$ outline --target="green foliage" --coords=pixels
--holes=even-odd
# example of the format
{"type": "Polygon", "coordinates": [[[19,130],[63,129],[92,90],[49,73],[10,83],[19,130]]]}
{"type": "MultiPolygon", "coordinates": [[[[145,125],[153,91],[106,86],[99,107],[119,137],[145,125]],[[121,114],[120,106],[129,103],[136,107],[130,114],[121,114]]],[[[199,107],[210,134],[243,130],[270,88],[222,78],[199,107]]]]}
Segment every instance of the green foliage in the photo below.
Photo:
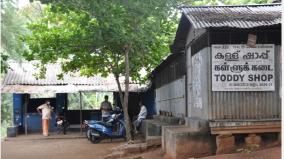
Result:
{"type": "MultiPolygon", "coordinates": [[[[50,63],[61,62],[63,69],[63,73],[67,72],[80,71],[82,75],[91,76],[95,74],[99,74],[103,76],[113,73],[119,76],[124,74],[124,55],[126,46],[131,44],[130,57],[130,75],[133,81],[145,82],[145,78],[141,77],[140,71],[143,67],[149,74],[161,61],[161,59],[169,53],[169,44],[171,44],[177,27],[177,7],[184,4],[201,5],[243,4],[264,3],[270,2],[272,0],[202,0],[198,1],[190,0],[147,0],[143,1],[137,0],[94,0],[96,1],[82,0],[78,1],[72,0],[62,0],[60,1],[52,1],[44,11],[43,16],[39,21],[32,23],[28,27],[32,33],[25,37],[24,41],[28,44],[31,51],[24,53],[27,60],[40,60],[42,63],[41,67],[43,68],[45,64],[50,63]]],[[[42,69],[40,77],[44,77],[44,69],[42,69]]],[[[57,77],[62,78],[62,73],[57,77]]]]}
{"type": "MultiPolygon", "coordinates": [[[[29,60],[37,60],[41,61],[41,72],[39,76],[42,78],[45,73],[44,65],[48,63],[61,63],[63,73],[80,71],[81,75],[90,76],[97,74],[103,76],[114,75],[117,82],[122,103],[126,125],[126,134],[127,140],[131,140],[130,123],[127,111],[129,75],[135,81],[143,82],[146,78],[141,77],[140,70],[144,69],[148,71],[157,65],[165,54],[169,52],[168,46],[173,36],[176,26],[174,20],[176,20],[176,11],[172,9],[176,5],[170,0],[147,0],[143,1],[139,0],[96,0],[92,1],[86,0],[63,0],[61,1],[54,1],[46,8],[43,18],[37,22],[29,25],[29,29],[33,32],[30,35],[25,37],[24,41],[28,44],[31,51],[23,55],[29,60]],[[119,80],[119,76],[125,76],[125,95],[123,100],[121,86],[119,80]]],[[[61,73],[58,77],[63,77],[61,73]]]]}
{"type": "Polygon", "coordinates": [[[10,59],[19,59],[21,56],[21,54],[25,48],[24,43],[20,40],[20,36],[27,31],[25,27],[24,26],[24,22],[21,17],[18,13],[18,9],[15,7],[17,2],[18,1],[12,0],[6,0],[2,2],[1,3],[1,19],[2,17],[1,26],[1,73],[6,72],[8,68],[7,60],[10,59]]]}
{"type": "Polygon", "coordinates": [[[44,93],[36,93],[30,94],[30,98],[56,98],[56,93],[52,93],[46,92],[44,93]]]}
{"type": "Polygon", "coordinates": [[[169,51],[168,45],[170,44],[175,32],[176,26],[176,19],[175,12],[171,11],[174,4],[170,3],[172,1],[154,1],[150,0],[146,1],[130,0],[128,2],[115,0],[111,1],[100,1],[102,0],[93,1],[81,0],[80,2],[66,1],[61,1],[48,6],[44,12],[44,18],[37,22],[29,25],[29,29],[33,32],[24,38],[32,51],[25,53],[25,57],[29,60],[40,60],[43,66],[47,63],[61,62],[64,72],[75,71],[80,70],[81,75],[91,76],[95,74],[99,74],[106,76],[111,73],[118,75],[124,74],[124,57],[125,47],[131,43],[130,58],[130,73],[133,80],[140,81],[144,81],[138,72],[143,68],[149,72],[154,68],[169,51]]]}
{"type": "MultiPolygon", "coordinates": [[[[200,5],[205,2],[208,5],[215,5],[220,3],[216,0],[204,0],[199,2],[191,0],[130,0],[64,0],[58,1],[50,0],[51,3],[47,6],[43,13],[43,17],[38,21],[30,24],[28,27],[31,31],[30,35],[25,36],[24,41],[28,44],[30,51],[25,52],[24,57],[29,60],[37,60],[41,61],[41,72],[39,77],[43,78],[46,70],[45,65],[49,63],[61,63],[63,73],[80,71],[81,75],[90,76],[97,74],[104,76],[111,74],[115,75],[117,82],[119,76],[125,76],[125,80],[126,90],[129,83],[128,72],[132,80],[140,82],[145,82],[147,76],[143,77],[139,72],[143,69],[150,73],[161,61],[164,56],[169,53],[169,44],[171,44],[177,27],[177,7],[183,4],[187,1],[196,5],[200,5]]],[[[130,127],[127,112],[128,92],[126,91],[124,100],[120,89],[120,98],[122,102],[126,124],[126,131],[127,139],[129,139],[130,127]]],[[[62,73],[57,77],[62,78],[62,73]]]]}
{"type": "Polygon", "coordinates": [[[12,94],[1,94],[1,138],[5,137],[6,135],[6,133],[7,127],[12,125],[12,115],[13,111],[12,94]]]}
{"type": "MultiPolygon", "coordinates": [[[[100,105],[103,100],[104,102],[104,96],[107,95],[109,96],[109,100],[112,104],[113,96],[114,95],[110,92],[82,92],[83,108],[81,109],[85,110],[89,110],[100,109],[100,105]]],[[[68,94],[68,110],[79,110],[80,108],[80,94],[78,93],[71,93],[73,94],[68,94]]]]}
{"type": "Polygon", "coordinates": [[[24,42],[21,40],[22,36],[28,33],[29,31],[26,27],[26,23],[34,21],[41,16],[40,12],[41,8],[41,3],[37,2],[32,3],[24,8],[21,9],[17,8],[17,6],[18,0],[6,0],[2,2],[1,3],[1,19],[2,17],[1,26],[1,48],[0,53],[1,51],[1,73],[5,73],[7,70],[9,66],[8,65],[8,60],[15,60],[19,61],[22,60],[22,54],[28,49],[24,42]]]}
{"type": "Polygon", "coordinates": [[[6,52],[2,51],[2,48],[0,53],[1,53],[0,61],[1,59],[0,64],[1,62],[1,73],[7,72],[8,68],[8,64],[7,61],[9,57],[9,56],[6,52]]]}
{"type": "Polygon", "coordinates": [[[43,9],[43,7],[44,9],[46,5],[40,3],[42,2],[39,1],[35,1],[33,2],[28,4],[21,8],[18,12],[18,14],[22,16],[25,21],[25,23],[31,22],[35,22],[36,21],[44,15],[42,15],[43,9]]]}

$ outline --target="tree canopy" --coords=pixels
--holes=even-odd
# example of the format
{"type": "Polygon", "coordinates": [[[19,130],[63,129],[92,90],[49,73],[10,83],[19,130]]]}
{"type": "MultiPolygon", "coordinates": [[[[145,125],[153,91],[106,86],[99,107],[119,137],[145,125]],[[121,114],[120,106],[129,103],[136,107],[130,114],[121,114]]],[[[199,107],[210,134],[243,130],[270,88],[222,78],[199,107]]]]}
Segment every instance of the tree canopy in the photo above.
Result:
{"type": "MultiPolygon", "coordinates": [[[[169,52],[168,45],[172,42],[176,29],[178,21],[177,7],[183,5],[230,5],[249,4],[270,3],[274,0],[142,0],[96,0],[92,1],[86,0],[40,0],[49,4],[42,12],[42,4],[38,2],[34,2],[22,8],[17,7],[18,0],[4,0],[1,4],[1,28],[2,32],[1,37],[1,73],[5,72],[8,67],[7,60],[11,59],[16,60],[21,60],[23,52],[25,52],[24,57],[29,60],[40,60],[43,66],[48,63],[53,63],[57,62],[62,63],[64,72],[76,71],[80,71],[82,75],[91,76],[95,74],[100,74],[104,76],[113,73],[119,76],[125,75],[125,51],[131,43],[129,58],[130,77],[134,80],[142,82],[146,81],[139,73],[141,69],[145,69],[149,73],[169,52]],[[27,34],[24,38],[22,42],[21,37],[27,34]],[[27,28],[27,23],[31,23],[27,28]]],[[[2,99],[1,105],[2,118],[1,116],[2,125],[9,125],[11,119],[11,96],[7,97],[5,94],[2,99]]],[[[41,67],[42,72],[40,77],[44,77],[45,68],[41,67]]]]}
{"type": "Polygon", "coordinates": [[[7,63],[5,62],[10,58],[15,59],[19,59],[20,55],[23,51],[25,48],[24,43],[20,40],[20,36],[24,34],[27,30],[24,26],[24,22],[21,18],[18,13],[18,10],[16,6],[16,1],[10,0],[3,1],[3,2],[1,6],[1,18],[2,16],[1,28],[1,73],[6,71],[8,67],[7,63]]]}
{"type": "MultiPolygon", "coordinates": [[[[42,78],[45,72],[44,65],[48,63],[61,63],[63,72],[61,73],[80,71],[81,75],[91,76],[95,74],[106,76],[113,73],[117,82],[123,107],[126,126],[127,139],[131,139],[130,130],[130,125],[127,108],[128,104],[128,94],[129,76],[135,81],[144,81],[139,72],[143,69],[149,71],[159,63],[163,56],[170,52],[168,47],[173,36],[176,25],[175,21],[177,12],[173,8],[177,5],[170,0],[147,0],[143,1],[137,0],[97,0],[91,1],[87,0],[73,1],[52,1],[44,11],[44,17],[35,23],[31,24],[27,27],[31,30],[31,34],[25,37],[25,41],[31,50],[23,55],[29,60],[41,60],[41,66],[42,78]],[[125,92],[123,96],[119,78],[125,75],[125,92]]],[[[57,77],[62,78],[62,73],[57,77]]]]}
{"type": "Polygon", "coordinates": [[[126,126],[126,132],[128,140],[130,139],[130,126],[127,107],[128,105],[128,93],[129,77],[134,81],[142,82],[146,80],[141,76],[140,71],[144,69],[149,73],[161,61],[163,57],[169,53],[169,45],[172,41],[174,36],[177,24],[177,7],[187,2],[195,5],[208,4],[206,5],[226,4],[230,1],[205,0],[201,1],[185,0],[95,0],[91,1],[87,0],[50,0],[48,5],[43,12],[43,16],[39,21],[29,24],[27,28],[31,31],[30,35],[25,36],[24,41],[28,44],[30,51],[25,52],[24,56],[29,60],[39,60],[41,63],[41,72],[40,77],[44,77],[45,71],[45,64],[52,63],[61,63],[63,72],[57,76],[62,79],[63,73],[80,71],[81,75],[90,76],[97,74],[104,76],[113,74],[117,83],[123,107],[126,126]],[[123,96],[120,80],[121,75],[125,77],[125,91],[123,96]]]}
{"type": "Polygon", "coordinates": [[[28,28],[26,27],[26,23],[34,21],[40,17],[40,13],[41,5],[39,2],[30,3],[29,5],[24,8],[18,8],[17,4],[19,0],[6,0],[2,2],[1,3],[1,19],[2,17],[1,26],[1,73],[5,73],[9,67],[7,61],[10,60],[15,60],[19,61],[23,59],[22,54],[28,49],[25,42],[21,40],[22,36],[23,36],[29,32],[28,28]]]}
{"type": "Polygon", "coordinates": [[[75,71],[80,70],[81,74],[89,76],[96,74],[100,74],[106,77],[110,72],[121,76],[124,72],[124,56],[125,47],[131,43],[131,53],[129,54],[130,68],[130,75],[134,81],[143,81],[139,73],[142,68],[146,69],[148,72],[160,62],[163,56],[169,53],[168,47],[175,32],[176,21],[172,21],[175,13],[169,10],[174,6],[169,5],[170,1],[166,3],[159,1],[137,1],[133,0],[127,1],[87,1],[83,1],[73,3],[68,1],[68,6],[64,1],[61,3],[56,3],[47,7],[44,12],[44,18],[37,22],[30,24],[28,28],[33,32],[30,36],[26,36],[25,40],[28,44],[31,51],[26,53],[25,56],[28,60],[36,59],[42,61],[42,64],[58,62],[62,64],[64,72],[75,71]]]}

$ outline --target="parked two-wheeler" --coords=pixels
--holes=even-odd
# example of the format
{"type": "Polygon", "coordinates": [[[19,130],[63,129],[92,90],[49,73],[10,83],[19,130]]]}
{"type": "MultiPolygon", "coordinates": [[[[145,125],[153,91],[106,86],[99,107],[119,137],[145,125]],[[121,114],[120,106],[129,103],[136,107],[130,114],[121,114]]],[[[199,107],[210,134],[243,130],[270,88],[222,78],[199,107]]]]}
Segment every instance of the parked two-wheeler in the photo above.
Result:
{"type": "Polygon", "coordinates": [[[93,143],[98,143],[102,140],[108,138],[112,139],[115,138],[125,138],[125,125],[123,116],[122,112],[116,112],[110,116],[108,121],[105,121],[107,122],[93,120],[85,121],[85,124],[87,129],[86,134],[88,139],[93,143]]]}
{"type": "Polygon", "coordinates": [[[61,132],[65,135],[70,125],[66,118],[63,116],[57,115],[56,119],[56,123],[55,125],[57,128],[57,133],[59,134],[61,132]]]}

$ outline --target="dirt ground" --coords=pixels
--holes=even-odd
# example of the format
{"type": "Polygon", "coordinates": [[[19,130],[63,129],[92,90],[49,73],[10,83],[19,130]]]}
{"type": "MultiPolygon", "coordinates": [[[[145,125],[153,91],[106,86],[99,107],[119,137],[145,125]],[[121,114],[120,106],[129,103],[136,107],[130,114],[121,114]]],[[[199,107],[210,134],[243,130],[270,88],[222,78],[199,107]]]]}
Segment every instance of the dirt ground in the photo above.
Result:
{"type": "Polygon", "coordinates": [[[163,154],[161,150],[161,148],[152,148],[152,149],[145,151],[147,152],[135,154],[120,158],[123,159],[163,159],[163,154]]]}
{"type": "MultiPolygon", "coordinates": [[[[56,136],[45,138],[40,135],[28,135],[30,136],[19,137],[2,141],[1,144],[2,144],[1,149],[2,150],[1,157],[3,159],[100,159],[102,158],[111,152],[111,149],[125,143],[124,140],[119,139],[111,141],[109,140],[105,140],[101,143],[97,144],[93,144],[89,141],[83,136],[70,135],[68,136],[56,136]]],[[[281,148],[280,146],[272,148],[266,149],[247,154],[230,154],[214,156],[206,157],[202,159],[280,159],[281,153],[281,148]]],[[[163,159],[163,154],[160,148],[155,148],[141,154],[135,154],[124,158],[127,159],[131,159],[135,158],[144,159],[163,159]]]]}
{"type": "MultiPolygon", "coordinates": [[[[250,153],[243,153],[227,154],[212,156],[205,157],[203,158],[198,158],[201,159],[281,159],[281,147],[273,147],[275,148],[270,148],[250,153]]],[[[144,153],[131,156],[124,158],[125,159],[137,159],[135,158],[144,159],[163,159],[161,148],[157,148],[159,149],[154,149],[150,151],[148,151],[144,153]]],[[[191,158],[194,159],[196,158],[191,158]]]]}
{"type": "Polygon", "coordinates": [[[203,159],[281,159],[281,147],[273,147],[275,148],[270,148],[261,150],[254,152],[248,153],[244,153],[228,154],[213,156],[202,158],[203,159]]]}
{"type": "Polygon", "coordinates": [[[39,138],[35,139],[31,137],[26,138],[13,139],[6,141],[1,141],[1,151],[2,149],[1,158],[4,159],[100,159],[104,156],[109,153],[110,149],[123,143],[123,140],[113,140],[111,143],[110,140],[105,140],[99,144],[93,144],[85,138],[57,138],[53,139],[51,138],[45,139],[39,138]]]}

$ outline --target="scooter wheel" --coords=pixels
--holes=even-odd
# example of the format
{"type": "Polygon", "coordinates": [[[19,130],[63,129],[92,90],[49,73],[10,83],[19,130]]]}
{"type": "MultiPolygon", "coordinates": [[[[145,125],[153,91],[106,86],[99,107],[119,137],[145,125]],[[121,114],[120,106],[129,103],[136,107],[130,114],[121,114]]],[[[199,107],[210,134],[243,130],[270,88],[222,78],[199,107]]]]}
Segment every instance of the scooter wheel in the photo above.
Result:
{"type": "Polygon", "coordinates": [[[91,135],[90,139],[92,143],[96,144],[100,142],[101,140],[101,138],[93,135],[91,135]]]}
{"type": "Polygon", "coordinates": [[[89,141],[91,138],[91,130],[89,128],[86,133],[86,136],[89,141]]]}

